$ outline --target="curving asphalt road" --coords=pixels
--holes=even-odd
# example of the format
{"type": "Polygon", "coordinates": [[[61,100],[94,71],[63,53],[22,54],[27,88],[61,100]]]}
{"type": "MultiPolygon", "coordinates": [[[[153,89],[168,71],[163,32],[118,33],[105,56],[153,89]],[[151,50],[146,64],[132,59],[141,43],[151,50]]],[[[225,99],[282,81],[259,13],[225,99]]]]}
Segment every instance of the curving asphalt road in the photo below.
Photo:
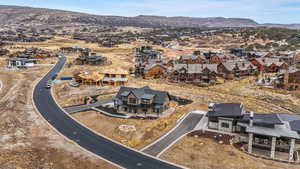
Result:
{"type": "Polygon", "coordinates": [[[122,167],[132,169],[178,169],[179,167],[173,165],[133,150],[121,145],[111,141],[103,137],[96,134],[88,129],[84,127],[68,116],[56,103],[52,97],[51,90],[45,88],[47,81],[49,80],[62,69],[65,63],[66,59],[64,56],[60,57],[58,62],[46,76],[38,83],[34,89],[33,96],[33,100],[36,107],[43,117],[54,127],[62,134],[68,138],[76,142],[80,146],[85,149],[97,155],[122,167]]]}

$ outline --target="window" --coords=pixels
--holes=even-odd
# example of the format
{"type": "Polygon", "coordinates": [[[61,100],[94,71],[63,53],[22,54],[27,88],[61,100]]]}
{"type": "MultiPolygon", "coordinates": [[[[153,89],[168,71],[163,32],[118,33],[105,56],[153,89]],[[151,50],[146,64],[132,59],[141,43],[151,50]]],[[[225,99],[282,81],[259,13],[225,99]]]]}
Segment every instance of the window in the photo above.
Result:
{"type": "Polygon", "coordinates": [[[129,98],[129,104],[137,104],[137,99],[135,98],[129,98]]]}
{"type": "Polygon", "coordinates": [[[150,104],[150,100],[146,99],[142,99],[142,103],[145,104],[150,104]]]}
{"type": "Polygon", "coordinates": [[[229,123],[221,123],[221,127],[224,128],[229,128],[229,123]]]}
{"type": "Polygon", "coordinates": [[[127,107],[124,107],[124,112],[127,112],[127,107]]]}

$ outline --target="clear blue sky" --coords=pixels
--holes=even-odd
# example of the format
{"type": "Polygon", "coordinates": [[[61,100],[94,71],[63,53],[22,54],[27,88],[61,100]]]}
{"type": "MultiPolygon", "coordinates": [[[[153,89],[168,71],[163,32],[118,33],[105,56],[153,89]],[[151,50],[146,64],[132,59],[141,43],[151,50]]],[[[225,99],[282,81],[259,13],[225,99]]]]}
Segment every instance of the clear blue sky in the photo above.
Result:
{"type": "Polygon", "coordinates": [[[105,15],[133,16],[142,15],[180,16],[203,17],[215,17],[219,16],[226,17],[235,17],[250,18],[260,23],[300,23],[300,0],[0,0],[0,5],[14,5],[38,7],[59,9],[83,12],[94,14],[105,15]]]}

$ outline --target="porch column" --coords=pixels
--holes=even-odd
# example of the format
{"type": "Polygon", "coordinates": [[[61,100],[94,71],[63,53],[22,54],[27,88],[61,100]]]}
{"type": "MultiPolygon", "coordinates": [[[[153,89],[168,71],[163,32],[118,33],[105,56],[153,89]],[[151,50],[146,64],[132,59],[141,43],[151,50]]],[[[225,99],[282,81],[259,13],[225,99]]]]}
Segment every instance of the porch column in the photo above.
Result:
{"type": "Polygon", "coordinates": [[[290,145],[289,156],[289,162],[292,162],[293,160],[294,151],[295,143],[295,139],[291,139],[290,145]]]}
{"type": "Polygon", "coordinates": [[[270,156],[273,160],[275,157],[275,153],[276,141],[276,137],[272,137],[271,151],[271,154],[270,156]]]}
{"type": "Polygon", "coordinates": [[[252,153],[252,149],[253,139],[253,133],[249,133],[248,144],[248,153],[252,153]]]}

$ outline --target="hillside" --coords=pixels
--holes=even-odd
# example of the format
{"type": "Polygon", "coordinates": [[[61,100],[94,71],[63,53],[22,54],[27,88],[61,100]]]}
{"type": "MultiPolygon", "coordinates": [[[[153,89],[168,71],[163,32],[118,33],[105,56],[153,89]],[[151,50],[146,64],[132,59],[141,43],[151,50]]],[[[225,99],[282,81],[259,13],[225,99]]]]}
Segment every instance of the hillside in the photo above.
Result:
{"type": "Polygon", "coordinates": [[[175,27],[242,27],[257,26],[257,23],[254,21],[249,19],[235,18],[222,18],[224,17],[207,18],[178,17],[149,16],[140,16],[132,17],[110,16],[92,15],[81,13],[58,10],[37,8],[26,7],[12,6],[6,6],[0,5],[0,24],[9,24],[22,23],[26,24],[35,23],[59,24],[64,23],[84,23],[104,25],[119,26],[130,26],[153,27],[160,27],[164,26],[175,27]]]}
{"type": "Polygon", "coordinates": [[[117,26],[128,26],[151,27],[255,27],[259,26],[274,27],[280,27],[291,28],[295,29],[300,28],[299,24],[284,25],[274,24],[259,24],[253,20],[249,19],[241,18],[235,18],[213,17],[204,18],[182,17],[174,17],[154,16],[150,16],[142,15],[134,17],[110,16],[94,15],[82,13],[59,10],[39,8],[24,7],[16,6],[10,6],[0,5],[0,24],[17,24],[21,23],[26,24],[56,24],[79,23],[94,24],[98,25],[117,26]]]}

